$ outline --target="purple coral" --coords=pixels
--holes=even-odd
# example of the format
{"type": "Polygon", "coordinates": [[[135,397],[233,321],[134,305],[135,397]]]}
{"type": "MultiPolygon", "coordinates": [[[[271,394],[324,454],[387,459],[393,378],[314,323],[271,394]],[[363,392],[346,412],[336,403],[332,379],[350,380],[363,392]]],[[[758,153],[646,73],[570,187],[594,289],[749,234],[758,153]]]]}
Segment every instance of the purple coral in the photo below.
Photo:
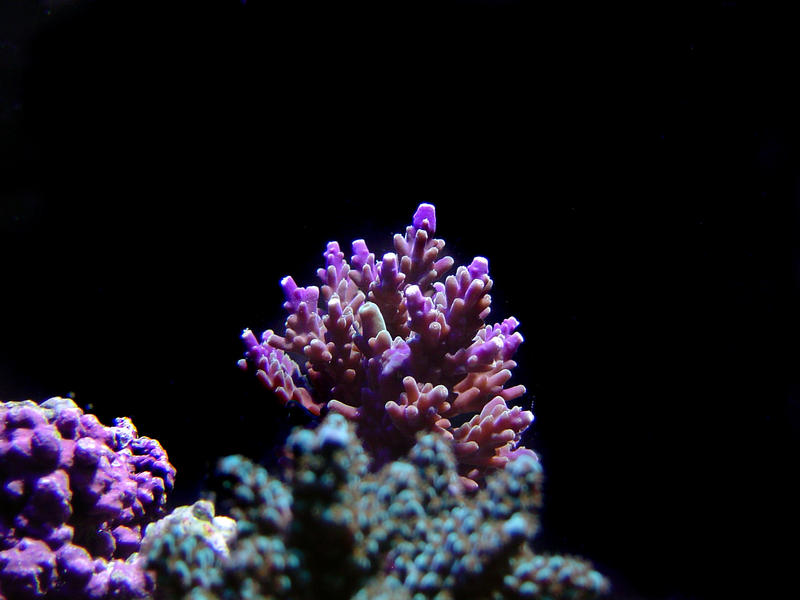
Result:
{"type": "Polygon", "coordinates": [[[144,526],[162,516],[166,505],[166,495],[173,487],[175,471],[157,440],[139,436],[130,418],[116,419],[111,427],[103,426],[93,414],[86,414],[69,398],[52,398],[39,405],[31,401],[0,403],[0,598],[68,598],[72,599],[143,598],[152,590],[152,583],[134,560],[134,553],[138,551],[144,526]]]}
{"type": "Polygon", "coordinates": [[[508,405],[526,392],[522,385],[506,387],[516,363],[511,359],[523,340],[513,317],[492,325],[484,323],[490,312],[492,282],[486,257],[479,257],[445,277],[455,261],[443,253],[445,241],[432,237],[436,230],[435,207],[421,203],[404,235],[394,235],[394,250],[377,262],[363,239],[352,242],[353,257],[348,264],[337,242],[329,242],[324,253],[325,267],[317,270],[323,286],[299,287],[290,276],[281,280],[288,315],[283,336],[267,329],[259,340],[248,328],[241,334],[247,350],[239,366],[254,368],[259,379],[285,403],[295,401],[316,415],[332,410],[356,422],[358,433],[378,467],[406,453],[419,431],[437,431],[453,441],[463,483],[474,490],[487,472],[504,466],[512,455],[536,455],[518,444],[533,419],[532,412],[508,405]],[[300,355],[305,359],[301,366],[290,357],[300,355]],[[468,417],[467,422],[457,427],[452,421],[468,417]]]}

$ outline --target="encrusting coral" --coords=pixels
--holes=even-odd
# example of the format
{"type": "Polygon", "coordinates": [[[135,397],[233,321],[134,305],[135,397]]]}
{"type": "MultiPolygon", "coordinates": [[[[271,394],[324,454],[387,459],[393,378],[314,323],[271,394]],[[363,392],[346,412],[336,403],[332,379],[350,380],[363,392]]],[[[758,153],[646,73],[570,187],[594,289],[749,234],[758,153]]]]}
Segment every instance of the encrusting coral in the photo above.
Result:
{"type": "Polygon", "coordinates": [[[262,383],[284,403],[295,402],[317,416],[327,411],[338,412],[357,423],[357,432],[372,458],[374,469],[405,454],[413,443],[418,432],[435,431],[452,441],[463,485],[474,491],[488,471],[503,467],[511,458],[524,454],[535,458],[535,453],[519,445],[522,434],[534,420],[532,412],[508,404],[526,393],[522,385],[506,387],[516,363],[511,359],[523,340],[513,316],[493,325],[484,323],[490,311],[492,285],[486,258],[479,257],[445,277],[455,262],[443,253],[445,241],[433,237],[436,230],[436,213],[432,204],[420,204],[405,235],[394,235],[394,250],[377,262],[362,238],[352,243],[352,257],[348,264],[337,242],[329,242],[324,254],[326,265],[317,272],[323,286],[298,287],[290,275],[281,281],[289,314],[283,336],[266,329],[259,341],[249,328],[241,335],[247,350],[239,365],[245,369],[252,365],[262,383]],[[472,416],[467,422],[455,427],[454,420],[472,416]],[[292,355],[305,357],[302,366],[293,360],[292,355]]]}
{"type": "Polygon", "coordinates": [[[112,427],[103,426],[94,415],[84,413],[71,399],[55,397],[40,404],[31,401],[0,403],[0,598],[23,600],[38,598],[73,600],[131,599],[147,597],[152,590],[152,579],[143,572],[136,560],[144,526],[164,515],[167,494],[173,487],[175,471],[157,440],[139,436],[130,418],[116,419],[112,427]]]}
{"type": "Polygon", "coordinates": [[[512,459],[505,468],[488,475],[486,487],[471,495],[460,485],[452,444],[435,432],[420,434],[405,458],[388,463],[376,472],[368,472],[369,459],[352,426],[342,415],[332,413],[315,430],[297,429],[287,440],[288,463],[280,479],[241,456],[228,457],[219,462],[216,504],[235,520],[214,516],[212,504],[204,499],[189,507],[183,507],[147,530],[140,552],[146,568],[156,571],[156,598],[195,600],[249,599],[424,600],[547,598],[580,599],[597,597],[608,591],[608,582],[587,563],[576,558],[535,554],[530,545],[538,529],[537,511],[541,504],[541,465],[527,454],[512,459]]]}

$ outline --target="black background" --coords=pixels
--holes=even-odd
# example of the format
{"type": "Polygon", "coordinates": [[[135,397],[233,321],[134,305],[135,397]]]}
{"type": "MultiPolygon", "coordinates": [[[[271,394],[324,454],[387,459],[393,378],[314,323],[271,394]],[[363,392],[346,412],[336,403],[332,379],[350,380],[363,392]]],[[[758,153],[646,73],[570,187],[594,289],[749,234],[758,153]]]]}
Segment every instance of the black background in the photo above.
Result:
{"type": "Polygon", "coordinates": [[[175,502],[192,502],[216,456],[232,452],[267,455],[287,420],[250,376],[237,371],[241,328],[279,328],[283,317],[279,278],[290,273],[301,285],[313,282],[326,241],[365,238],[373,251],[384,252],[421,201],[436,203],[440,234],[459,264],[484,254],[495,282],[493,319],[517,316],[525,337],[514,380],[526,384],[536,417],[528,443],[540,453],[548,476],[541,548],[587,556],[612,578],[617,598],[696,599],[748,593],[767,598],[793,589],[796,496],[788,492],[797,472],[798,385],[788,372],[796,363],[798,155],[791,19],[767,2],[710,2],[537,6],[524,2],[284,3],[112,1],[63,2],[48,15],[45,2],[2,0],[0,14],[0,126],[0,398],[14,400],[72,394],[105,422],[129,414],[142,434],[160,439],[179,471],[175,502]]]}

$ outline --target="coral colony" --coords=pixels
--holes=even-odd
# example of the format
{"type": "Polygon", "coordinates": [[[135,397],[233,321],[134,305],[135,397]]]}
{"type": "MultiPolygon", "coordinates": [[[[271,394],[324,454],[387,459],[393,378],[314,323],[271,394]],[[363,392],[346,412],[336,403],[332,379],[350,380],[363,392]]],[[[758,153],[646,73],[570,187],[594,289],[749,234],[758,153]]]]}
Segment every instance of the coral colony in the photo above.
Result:
{"type": "Polygon", "coordinates": [[[118,419],[107,428],[66,398],[0,404],[0,598],[247,600],[288,599],[424,599],[595,598],[608,593],[608,582],[583,559],[533,552],[542,498],[542,468],[534,452],[519,445],[533,413],[511,404],[526,392],[521,385],[506,387],[516,364],[511,358],[523,340],[514,317],[497,324],[485,324],[490,311],[488,261],[480,256],[448,276],[454,261],[443,254],[444,242],[436,237],[435,207],[422,203],[405,233],[394,236],[394,251],[377,261],[363,240],[354,240],[349,264],[336,241],[328,243],[320,286],[299,287],[290,276],[281,281],[288,316],[284,333],[244,331],[245,358],[240,361],[285,405],[298,404],[315,417],[316,427],[298,428],[288,437],[280,473],[271,473],[241,455],[219,460],[213,486],[206,498],[163,514],[176,472],[157,441],[139,436],[129,419],[118,419]]]}
{"type": "Polygon", "coordinates": [[[453,259],[443,255],[444,241],[433,237],[437,225],[433,205],[421,204],[404,236],[394,235],[395,253],[386,253],[378,264],[363,239],[353,242],[352,266],[346,262],[337,242],[330,242],[325,253],[326,267],[317,271],[323,287],[298,287],[290,276],[281,281],[289,314],[284,337],[268,330],[262,334],[260,344],[249,329],[242,336],[248,351],[240,366],[254,365],[262,382],[285,401],[296,401],[316,415],[324,408],[355,421],[360,439],[378,467],[407,453],[419,432],[436,431],[452,441],[463,483],[469,489],[476,489],[483,475],[524,454],[535,458],[534,452],[517,446],[521,435],[534,419],[532,413],[506,404],[524,394],[524,386],[505,387],[516,364],[511,358],[523,340],[514,317],[493,325],[483,324],[490,311],[492,281],[488,274],[488,260],[477,256],[468,267],[459,267],[454,275],[443,277],[453,266],[453,259]],[[302,369],[289,355],[303,355],[308,387],[296,384],[302,369]],[[458,428],[451,425],[451,419],[479,413],[458,428]]]}
{"type": "Polygon", "coordinates": [[[137,558],[144,527],[164,515],[167,494],[173,487],[175,472],[160,444],[151,438],[140,437],[129,418],[116,419],[113,427],[104,427],[94,415],[86,414],[69,398],[52,398],[38,405],[30,401],[0,403],[0,573],[0,598],[14,599],[43,598],[71,599],[146,598],[153,589],[152,577],[145,574],[137,558]]]}

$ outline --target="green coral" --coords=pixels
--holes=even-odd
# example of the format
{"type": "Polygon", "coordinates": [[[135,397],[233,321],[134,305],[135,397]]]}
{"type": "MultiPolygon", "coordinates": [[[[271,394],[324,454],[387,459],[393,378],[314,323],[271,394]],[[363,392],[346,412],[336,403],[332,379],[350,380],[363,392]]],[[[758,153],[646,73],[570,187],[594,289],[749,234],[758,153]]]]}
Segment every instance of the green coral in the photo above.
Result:
{"type": "MultiPolygon", "coordinates": [[[[315,430],[299,429],[289,437],[286,449],[288,463],[280,480],[241,456],[227,457],[218,463],[219,491],[215,497],[218,508],[236,520],[236,534],[224,536],[226,548],[219,548],[220,533],[209,525],[217,521],[205,500],[193,510],[204,527],[155,525],[147,530],[142,552],[146,567],[158,574],[157,598],[220,600],[243,598],[250,600],[287,599],[310,600],[321,596],[331,600],[414,599],[457,600],[479,598],[589,599],[603,595],[609,588],[608,581],[582,559],[538,554],[531,547],[538,528],[537,512],[541,505],[542,468],[537,459],[523,454],[487,477],[486,487],[470,495],[460,485],[451,444],[436,434],[421,435],[405,459],[389,463],[376,473],[368,472],[369,460],[350,423],[341,415],[329,414],[315,430]]],[[[176,519],[174,512],[164,522],[176,519]]]]}

